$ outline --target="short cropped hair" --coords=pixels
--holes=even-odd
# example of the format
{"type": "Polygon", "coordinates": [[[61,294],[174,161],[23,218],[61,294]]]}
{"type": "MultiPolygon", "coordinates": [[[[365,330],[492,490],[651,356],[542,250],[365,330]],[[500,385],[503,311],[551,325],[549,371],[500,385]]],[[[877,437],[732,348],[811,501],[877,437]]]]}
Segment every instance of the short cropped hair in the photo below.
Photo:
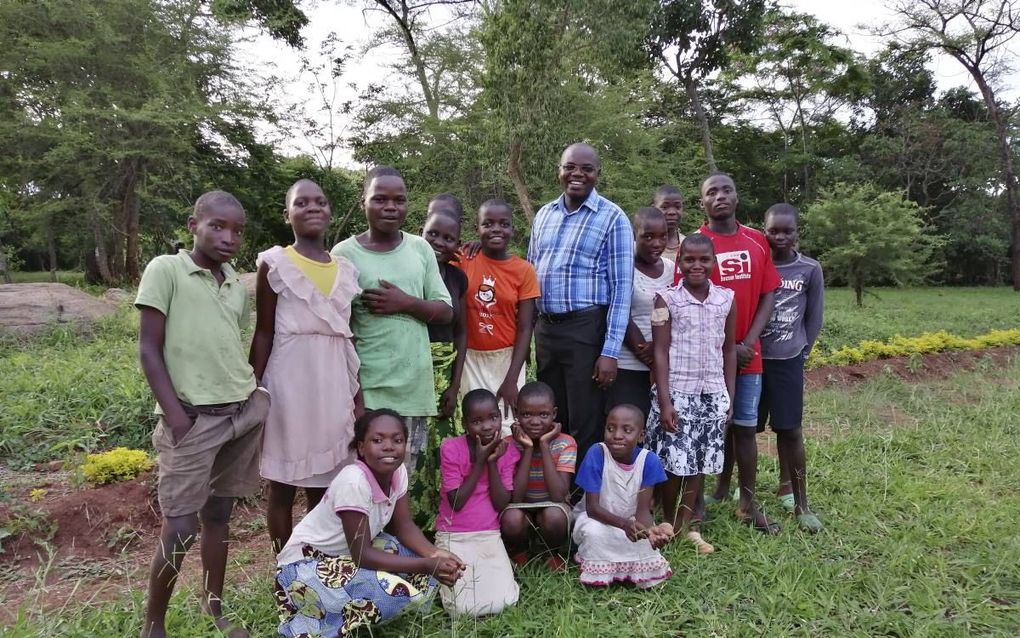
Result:
{"type": "Polygon", "coordinates": [[[673,185],[663,184],[658,187],[655,192],[654,198],[657,199],[671,195],[676,195],[682,197],[682,193],[679,188],[673,185]]]}
{"type": "Polygon", "coordinates": [[[196,201],[194,205],[193,216],[196,218],[201,218],[212,208],[218,206],[229,206],[237,208],[243,212],[244,208],[238,199],[232,194],[228,192],[220,190],[214,190],[202,194],[196,201]]]}
{"type": "Polygon", "coordinates": [[[384,165],[378,165],[370,169],[366,174],[363,184],[362,197],[366,194],[371,183],[375,179],[379,177],[384,177],[388,176],[397,177],[403,180],[403,177],[399,170],[393,167],[384,165]]]}
{"type": "Polygon", "coordinates": [[[641,207],[633,214],[632,221],[633,227],[635,234],[645,222],[655,220],[661,220],[665,222],[665,215],[659,208],[653,207],[641,207]]]}
{"type": "Polygon", "coordinates": [[[774,204],[767,209],[765,213],[765,218],[775,215],[792,215],[795,221],[799,226],[800,216],[799,210],[793,205],[783,202],[785,203],[780,203],[774,204]]]}
{"type": "Polygon", "coordinates": [[[710,238],[706,235],[699,233],[693,233],[688,235],[687,235],[680,245],[678,252],[678,257],[684,253],[685,249],[698,246],[703,247],[707,247],[709,251],[713,256],[715,255],[714,246],[710,238]]]}
{"type": "Polygon", "coordinates": [[[461,405],[462,415],[466,420],[469,409],[484,402],[490,402],[493,404],[497,404],[496,396],[492,392],[487,389],[481,388],[477,388],[465,394],[462,400],[461,405]]]}
{"type": "Polygon", "coordinates": [[[537,398],[546,399],[555,406],[555,394],[549,385],[540,381],[534,381],[525,384],[518,393],[518,401],[534,399],[537,398]]]}
{"type": "Polygon", "coordinates": [[[460,200],[453,193],[445,192],[436,195],[430,199],[429,203],[430,205],[435,202],[443,202],[446,206],[442,209],[437,210],[447,210],[447,209],[455,215],[459,221],[463,218],[464,212],[464,208],[460,200]]]}

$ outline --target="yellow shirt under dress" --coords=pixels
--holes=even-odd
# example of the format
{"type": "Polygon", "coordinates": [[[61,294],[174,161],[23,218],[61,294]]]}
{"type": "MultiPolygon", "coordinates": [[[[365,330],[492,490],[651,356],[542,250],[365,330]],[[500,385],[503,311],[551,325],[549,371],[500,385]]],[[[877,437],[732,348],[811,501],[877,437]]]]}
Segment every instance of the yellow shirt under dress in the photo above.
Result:
{"type": "Polygon", "coordinates": [[[300,255],[292,245],[285,248],[285,254],[317,288],[325,297],[329,297],[336,279],[338,264],[332,257],[330,261],[326,263],[319,262],[300,255]]]}

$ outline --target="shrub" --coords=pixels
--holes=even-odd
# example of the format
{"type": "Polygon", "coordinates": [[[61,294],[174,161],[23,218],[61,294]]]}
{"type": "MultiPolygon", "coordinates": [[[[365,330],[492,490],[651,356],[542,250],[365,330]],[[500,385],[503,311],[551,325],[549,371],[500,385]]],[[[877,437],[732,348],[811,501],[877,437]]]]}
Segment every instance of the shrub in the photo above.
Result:
{"type": "Polygon", "coordinates": [[[82,467],[82,471],[86,480],[94,484],[104,484],[129,480],[152,468],[153,464],[147,453],[141,450],[135,450],[119,447],[102,453],[88,455],[82,467]]]}
{"type": "Polygon", "coordinates": [[[1014,345],[1020,345],[1020,328],[1007,330],[994,330],[988,333],[971,338],[963,338],[944,331],[925,333],[915,337],[896,336],[886,342],[866,340],[854,347],[846,346],[824,355],[817,350],[812,352],[807,363],[808,368],[823,366],[836,366],[849,365],[883,358],[898,357],[941,352],[949,350],[981,350],[989,348],[1014,345]]]}

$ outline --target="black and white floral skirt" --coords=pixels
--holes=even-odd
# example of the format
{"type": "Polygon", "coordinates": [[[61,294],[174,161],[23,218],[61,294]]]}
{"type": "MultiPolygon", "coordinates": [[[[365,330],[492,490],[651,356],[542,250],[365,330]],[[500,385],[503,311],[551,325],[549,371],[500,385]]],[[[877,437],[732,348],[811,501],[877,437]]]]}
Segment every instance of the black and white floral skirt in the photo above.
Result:
{"type": "Polygon", "coordinates": [[[718,474],[722,471],[724,455],[724,438],[727,414],[730,404],[729,395],[725,392],[698,394],[671,393],[671,402],[678,415],[677,432],[669,432],[661,425],[659,404],[655,388],[653,388],[651,406],[646,427],[646,447],[658,455],[666,471],[674,476],[691,476],[699,474],[718,474]]]}

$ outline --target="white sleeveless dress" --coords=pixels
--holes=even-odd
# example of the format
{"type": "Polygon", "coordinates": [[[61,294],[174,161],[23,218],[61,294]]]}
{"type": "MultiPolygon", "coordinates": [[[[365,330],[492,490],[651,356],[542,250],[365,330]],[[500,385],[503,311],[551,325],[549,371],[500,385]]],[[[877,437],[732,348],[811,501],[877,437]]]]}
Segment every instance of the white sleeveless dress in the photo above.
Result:
{"type": "MultiPolygon", "coordinates": [[[[630,582],[641,588],[651,587],[666,580],[672,573],[668,563],[658,550],[653,548],[647,538],[632,543],[622,529],[604,524],[589,517],[584,509],[585,498],[574,508],[577,516],[572,537],[578,548],[575,559],[579,564],[581,573],[580,582],[585,585],[604,586],[617,582],[630,582]]],[[[628,467],[617,463],[603,443],[599,443],[603,448],[604,459],[601,488],[599,495],[600,505],[617,516],[629,518],[635,515],[643,474],[644,464],[650,453],[647,449],[642,449],[634,463],[628,467]]]]}

